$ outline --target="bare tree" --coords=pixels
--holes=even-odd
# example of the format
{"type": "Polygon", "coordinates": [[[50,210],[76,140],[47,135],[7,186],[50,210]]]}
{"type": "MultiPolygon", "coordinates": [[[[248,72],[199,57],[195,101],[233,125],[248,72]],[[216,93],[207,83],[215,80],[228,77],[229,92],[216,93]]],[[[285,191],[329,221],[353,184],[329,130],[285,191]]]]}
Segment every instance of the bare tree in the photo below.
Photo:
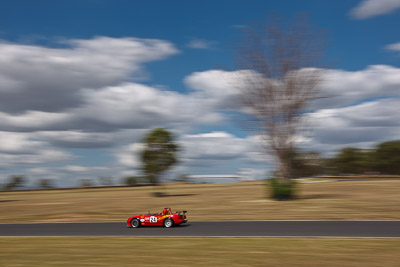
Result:
{"type": "Polygon", "coordinates": [[[246,29],[243,40],[238,49],[238,68],[242,70],[241,82],[238,86],[241,93],[240,101],[246,111],[246,120],[251,123],[251,130],[256,130],[260,135],[266,148],[273,152],[278,164],[277,170],[281,179],[286,180],[291,177],[290,159],[296,140],[304,128],[303,120],[309,104],[318,94],[317,86],[321,79],[321,69],[315,68],[321,49],[320,34],[312,32],[304,21],[300,18],[289,28],[281,27],[277,22],[260,28],[256,27],[246,29]]]}

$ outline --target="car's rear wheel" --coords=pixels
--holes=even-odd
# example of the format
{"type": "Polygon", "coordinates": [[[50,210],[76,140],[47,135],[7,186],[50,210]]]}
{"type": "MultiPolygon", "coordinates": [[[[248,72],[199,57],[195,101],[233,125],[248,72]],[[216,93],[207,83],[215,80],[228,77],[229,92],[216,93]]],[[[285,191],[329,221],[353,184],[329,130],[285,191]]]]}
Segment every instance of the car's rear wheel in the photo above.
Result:
{"type": "Polygon", "coordinates": [[[131,220],[130,225],[131,223],[132,228],[138,228],[140,225],[140,221],[136,218],[135,218],[131,220]]]}
{"type": "Polygon", "coordinates": [[[170,218],[166,218],[168,219],[164,220],[163,225],[164,223],[164,227],[168,228],[173,227],[174,223],[174,221],[170,218]]]}

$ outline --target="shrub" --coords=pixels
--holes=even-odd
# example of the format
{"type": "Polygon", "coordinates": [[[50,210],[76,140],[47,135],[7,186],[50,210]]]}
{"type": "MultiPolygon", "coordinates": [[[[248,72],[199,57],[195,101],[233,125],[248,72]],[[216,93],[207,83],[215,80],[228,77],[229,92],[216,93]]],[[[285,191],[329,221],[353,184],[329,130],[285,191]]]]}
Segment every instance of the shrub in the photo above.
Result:
{"type": "Polygon", "coordinates": [[[9,177],[9,182],[4,185],[4,189],[7,190],[13,190],[17,188],[22,186],[26,181],[26,178],[22,175],[13,175],[9,177]]]}
{"type": "Polygon", "coordinates": [[[295,198],[296,184],[297,183],[292,180],[283,181],[280,179],[276,178],[272,178],[268,180],[268,184],[270,188],[270,193],[272,198],[278,200],[288,200],[293,199],[295,198]]]}
{"type": "Polygon", "coordinates": [[[125,177],[124,179],[124,183],[129,186],[135,186],[137,183],[137,178],[133,176],[128,176],[130,177],[125,177]]]}
{"type": "Polygon", "coordinates": [[[93,183],[91,179],[87,178],[84,178],[79,181],[80,187],[92,187],[93,185],[93,183]]]}
{"type": "Polygon", "coordinates": [[[53,180],[47,179],[39,179],[37,183],[39,188],[47,189],[52,188],[53,188],[52,181],[53,180]]]}

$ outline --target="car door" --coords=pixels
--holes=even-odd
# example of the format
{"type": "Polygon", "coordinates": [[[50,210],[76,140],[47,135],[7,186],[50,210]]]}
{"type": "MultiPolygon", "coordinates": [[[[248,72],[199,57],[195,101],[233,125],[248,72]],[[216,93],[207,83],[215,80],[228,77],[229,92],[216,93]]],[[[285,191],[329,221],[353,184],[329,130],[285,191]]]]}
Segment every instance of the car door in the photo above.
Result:
{"type": "Polygon", "coordinates": [[[158,223],[159,215],[153,215],[149,216],[149,225],[157,225],[158,223]]]}

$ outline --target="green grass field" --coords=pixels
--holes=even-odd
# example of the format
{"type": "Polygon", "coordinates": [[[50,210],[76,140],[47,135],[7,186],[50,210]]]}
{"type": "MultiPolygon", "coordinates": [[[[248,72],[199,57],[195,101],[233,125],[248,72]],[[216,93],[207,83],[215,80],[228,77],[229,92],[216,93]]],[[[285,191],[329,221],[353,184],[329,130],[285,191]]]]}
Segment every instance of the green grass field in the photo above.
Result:
{"type": "Polygon", "coordinates": [[[0,265],[5,267],[24,266],[343,266],[366,266],[399,266],[400,244],[400,239],[328,239],[244,238],[98,238],[54,237],[30,238],[10,238],[0,238],[0,265]]]}
{"type": "Polygon", "coordinates": [[[267,198],[267,189],[264,182],[244,182],[228,184],[166,184],[162,190],[168,197],[153,197],[154,187],[131,187],[63,190],[55,190],[0,192],[0,222],[51,222],[74,221],[124,221],[131,215],[149,211],[160,212],[163,207],[170,207],[174,210],[188,210],[188,217],[190,221],[206,220],[362,220],[373,220],[400,219],[400,180],[377,180],[373,181],[354,181],[300,184],[298,199],[294,201],[275,201],[267,198]]]}

